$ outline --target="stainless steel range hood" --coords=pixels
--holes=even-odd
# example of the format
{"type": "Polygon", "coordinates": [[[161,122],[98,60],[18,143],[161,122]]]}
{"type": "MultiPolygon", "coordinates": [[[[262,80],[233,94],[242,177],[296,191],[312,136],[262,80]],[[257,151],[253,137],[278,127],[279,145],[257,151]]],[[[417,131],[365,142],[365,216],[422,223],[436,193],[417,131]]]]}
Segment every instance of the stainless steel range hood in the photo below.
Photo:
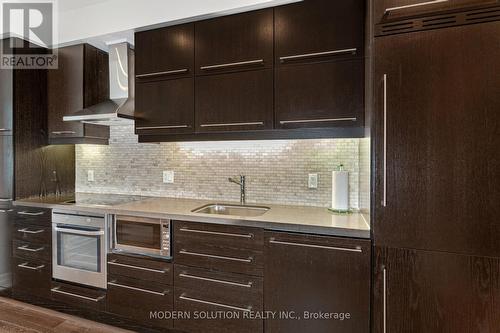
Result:
{"type": "Polygon", "coordinates": [[[109,68],[110,90],[110,99],[104,102],[89,107],[82,110],[75,110],[73,114],[62,117],[64,121],[75,121],[103,125],[124,125],[133,124],[134,114],[134,78],[135,74],[134,65],[134,52],[128,43],[124,42],[123,43],[115,44],[109,46],[109,68]]]}

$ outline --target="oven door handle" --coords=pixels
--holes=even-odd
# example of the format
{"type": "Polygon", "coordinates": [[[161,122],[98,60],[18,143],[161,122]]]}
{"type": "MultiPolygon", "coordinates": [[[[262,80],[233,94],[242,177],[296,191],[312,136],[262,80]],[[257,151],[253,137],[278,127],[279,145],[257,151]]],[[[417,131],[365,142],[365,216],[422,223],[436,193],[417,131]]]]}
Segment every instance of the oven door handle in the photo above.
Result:
{"type": "Polygon", "coordinates": [[[100,236],[104,235],[105,232],[101,230],[102,231],[88,231],[73,229],[68,228],[54,227],[54,230],[57,232],[61,232],[79,235],[90,236],[100,236]]]}

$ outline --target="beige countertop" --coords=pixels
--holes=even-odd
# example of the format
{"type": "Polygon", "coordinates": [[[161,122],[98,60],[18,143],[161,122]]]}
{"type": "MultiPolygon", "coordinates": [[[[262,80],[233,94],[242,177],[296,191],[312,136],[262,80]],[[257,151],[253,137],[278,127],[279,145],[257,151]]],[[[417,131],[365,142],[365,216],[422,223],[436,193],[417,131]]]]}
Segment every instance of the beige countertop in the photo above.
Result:
{"type": "MultiPolygon", "coordinates": [[[[21,199],[14,202],[15,205],[69,210],[81,212],[89,212],[154,217],[167,219],[209,223],[224,224],[258,227],[278,231],[299,232],[361,238],[370,238],[370,228],[369,223],[363,214],[357,213],[346,215],[333,214],[325,208],[263,204],[256,204],[260,206],[265,206],[271,209],[264,214],[256,217],[203,214],[191,212],[199,207],[216,202],[212,200],[201,200],[169,198],[144,197],[101,194],[90,194],[76,193],[76,204],[66,203],[74,198],[68,197],[57,197],[21,199]]],[[[235,204],[227,202],[217,202],[220,204],[226,203],[235,204]]]]}

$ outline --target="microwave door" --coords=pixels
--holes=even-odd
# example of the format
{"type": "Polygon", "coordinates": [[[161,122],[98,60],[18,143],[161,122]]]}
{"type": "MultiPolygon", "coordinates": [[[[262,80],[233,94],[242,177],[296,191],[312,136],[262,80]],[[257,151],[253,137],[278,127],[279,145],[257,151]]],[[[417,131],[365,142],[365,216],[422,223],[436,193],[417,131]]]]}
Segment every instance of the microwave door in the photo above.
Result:
{"type": "Polygon", "coordinates": [[[161,225],[157,220],[152,223],[148,219],[117,217],[115,223],[115,250],[134,253],[143,254],[161,255],[161,240],[162,234],[161,225]]]}

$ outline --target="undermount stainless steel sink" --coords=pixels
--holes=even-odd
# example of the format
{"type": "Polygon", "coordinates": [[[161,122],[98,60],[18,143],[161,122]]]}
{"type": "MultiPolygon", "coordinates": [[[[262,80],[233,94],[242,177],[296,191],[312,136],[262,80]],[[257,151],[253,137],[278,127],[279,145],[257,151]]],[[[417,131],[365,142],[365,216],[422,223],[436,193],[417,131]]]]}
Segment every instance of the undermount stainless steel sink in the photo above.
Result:
{"type": "Polygon", "coordinates": [[[242,216],[251,217],[260,216],[264,214],[271,209],[269,207],[257,206],[238,205],[224,204],[209,204],[195,209],[191,212],[198,213],[208,214],[223,215],[242,216]]]}

